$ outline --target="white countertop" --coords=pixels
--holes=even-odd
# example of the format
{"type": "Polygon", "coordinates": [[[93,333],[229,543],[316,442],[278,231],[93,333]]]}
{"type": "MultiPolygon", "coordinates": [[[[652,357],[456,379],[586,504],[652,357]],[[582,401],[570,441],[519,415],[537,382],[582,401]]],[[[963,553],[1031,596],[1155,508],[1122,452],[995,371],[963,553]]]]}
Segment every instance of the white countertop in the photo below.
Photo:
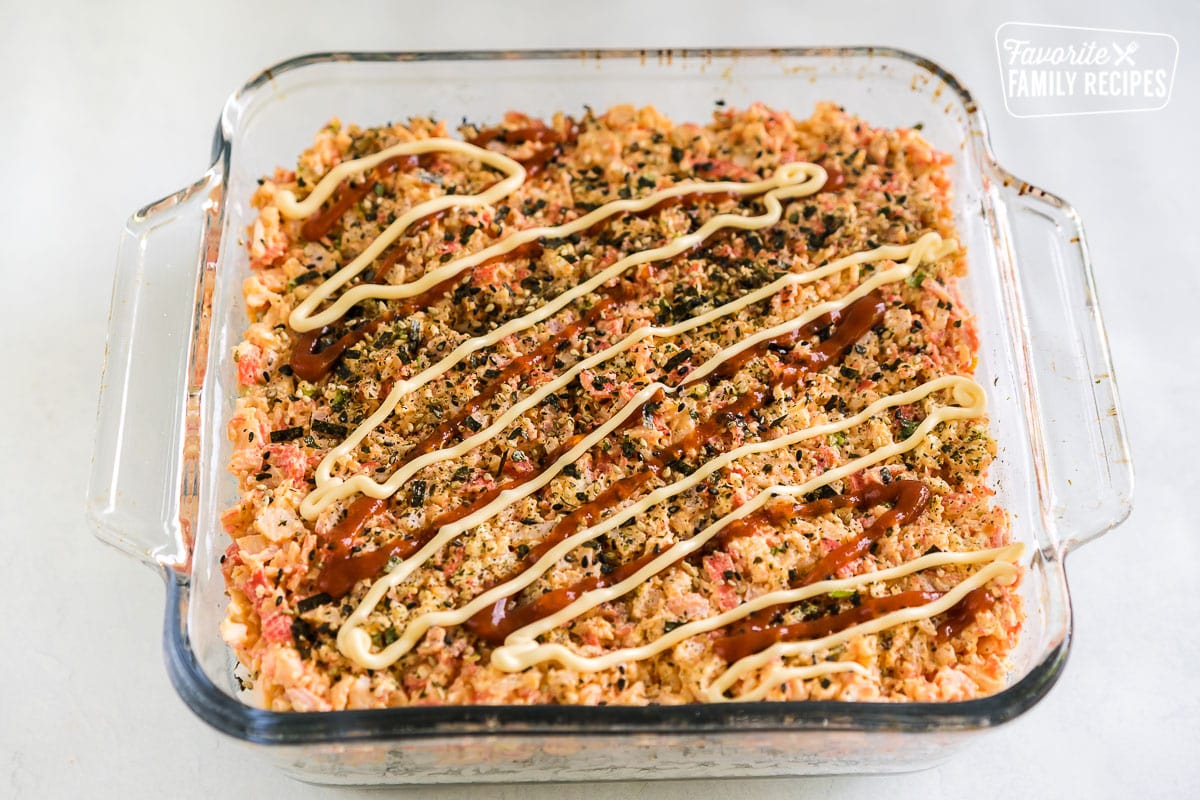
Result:
{"type": "MultiPolygon", "coordinates": [[[[92,539],[82,512],[117,235],[128,212],[193,180],[206,166],[214,120],[226,95],[263,67],[301,52],[336,49],[430,49],[573,46],[888,44],[925,54],[959,76],[987,112],[996,151],[1006,167],[1073,201],[1086,223],[1139,475],[1134,514],[1124,526],[1071,556],[1068,568],[1076,616],[1074,648],[1064,677],[1041,704],[936,770],[906,776],[768,780],[720,785],[689,783],[507,788],[494,795],[513,798],[722,797],[764,798],[805,796],[1182,797],[1200,792],[1200,694],[1197,690],[1200,524],[1184,503],[1200,494],[1200,474],[1192,459],[1200,439],[1193,403],[1200,390],[1200,263],[1185,243],[1196,237],[1200,5],[1168,2],[1018,3],[967,9],[951,2],[886,4],[887,13],[850,0],[801,6],[786,3],[654,5],[644,0],[517,7],[501,0],[477,4],[350,4],[327,20],[318,12],[340,4],[204,2],[47,4],[13,0],[0,10],[0,153],[5,165],[0,217],[8,222],[0,274],[9,284],[0,321],[6,364],[0,401],[0,517],[3,650],[0,654],[0,797],[341,797],[356,791],[299,785],[263,766],[254,752],[206,727],[178,700],[165,675],[159,638],[164,593],[158,576],[92,539]],[[1018,120],[1004,112],[992,38],[998,24],[1011,20],[1172,32],[1181,44],[1174,98],[1162,112],[1018,120]]],[[[443,787],[416,796],[457,797],[470,790],[443,787]]]]}

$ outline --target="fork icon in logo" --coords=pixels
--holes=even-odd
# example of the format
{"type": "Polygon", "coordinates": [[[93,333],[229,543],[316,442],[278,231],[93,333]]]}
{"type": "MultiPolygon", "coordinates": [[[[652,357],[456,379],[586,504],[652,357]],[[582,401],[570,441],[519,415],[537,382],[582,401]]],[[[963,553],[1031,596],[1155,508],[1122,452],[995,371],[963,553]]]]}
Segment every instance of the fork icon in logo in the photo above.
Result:
{"type": "Polygon", "coordinates": [[[1113,49],[1117,56],[1117,58],[1113,65],[1114,67],[1120,66],[1126,62],[1132,67],[1135,63],[1132,56],[1139,48],[1139,44],[1135,41],[1131,41],[1124,50],[1120,45],[1115,42],[1113,44],[1113,49]]]}

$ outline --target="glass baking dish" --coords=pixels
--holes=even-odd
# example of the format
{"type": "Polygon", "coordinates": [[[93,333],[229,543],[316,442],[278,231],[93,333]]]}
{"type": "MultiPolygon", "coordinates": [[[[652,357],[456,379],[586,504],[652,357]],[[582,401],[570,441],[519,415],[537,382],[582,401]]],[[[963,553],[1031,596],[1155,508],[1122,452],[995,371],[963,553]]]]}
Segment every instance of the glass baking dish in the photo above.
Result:
{"type": "Polygon", "coordinates": [[[216,130],[212,166],[190,186],[135,213],[125,228],[115,283],[88,512],[101,538],[161,571],[166,583],[164,646],[169,675],[185,703],[214,728],[257,746],[287,774],[332,784],[657,778],[902,771],[935,765],[980,732],[1017,717],[1044,696],[1063,671],[1071,637],[1071,612],[1063,564],[1066,552],[1124,521],[1131,508],[1132,468],[1080,219],[1066,202],[1008,174],[993,158],[982,116],[967,91],[944,69],[912,54],[885,48],[802,48],[777,50],[334,53],[300,57],[267,69],[228,99],[216,130]],[[954,157],[955,217],[972,269],[962,288],[982,332],[978,381],[987,391],[992,429],[1001,449],[990,478],[998,501],[1013,513],[1015,536],[1030,545],[1023,592],[1028,618],[1007,689],[985,699],[943,704],[751,703],[665,707],[423,707],[318,713],[275,713],[252,708],[239,699],[233,658],[218,633],[225,593],[217,561],[227,544],[217,516],[236,496],[224,427],[237,393],[230,351],[246,325],[240,289],[249,262],[241,238],[253,215],[247,203],[258,177],[293,159],[332,115],[367,126],[417,114],[491,121],[512,108],[539,115],[624,103],[653,104],[677,120],[704,120],[721,102],[738,108],[759,100],[804,118],[823,99],[832,99],[878,126],[922,125],[925,138],[954,157]]]}

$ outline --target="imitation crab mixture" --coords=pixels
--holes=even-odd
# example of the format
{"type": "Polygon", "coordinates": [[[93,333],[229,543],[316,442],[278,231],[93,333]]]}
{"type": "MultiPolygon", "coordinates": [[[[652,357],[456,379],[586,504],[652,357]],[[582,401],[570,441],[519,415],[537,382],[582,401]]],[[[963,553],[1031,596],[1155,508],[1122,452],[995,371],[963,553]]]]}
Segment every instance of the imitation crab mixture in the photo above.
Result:
{"type": "Polygon", "coordinates": [[[979,349],[974,324],[955,287],[967,264],[954,239],[945,156],[912,129],[877,129],[833,105],[823,104],[805,121],[761,105],[717,112],[707,125],[675,123],[651,107],[539,120],[515,113],[488,127],[419,118],[366,130],[331,121],[295,165],[259,182],[244,297],[250,325],[232,354],[241,395],[227,427],[240,497],[222,516],[232,543],[221,560],[230,597],[223,632],[261,706],[277,710],[321,710],[427,704],[530,703],[647,704],[733,699],[959,700],[1002,689],[1022,620],[1007,513],[992,504],[985,477],[995,449],[981,408],[958,413],[979,349]],[[423,213],[376,255],[364,254],[404,212],[440,198],[479,196],[505,175],[464,147],[404,153],[331,177],[332,193],[309,215],[289,217],[287,203],[315,192],[331,169],[407,142],[457,138],[524,167],[504,196],[423,213]],[[327,322],[305,324],[296,307],[357,258],[360,269],[316,308],[361,285],[364,297],[327,322]],[[560,227],[599,209],[604,219],[572,233],[544,236],[455,270],[455,263],[534,226],[560,227]],[[766,219],[752,227],[724,226],[667,258],[629,259],[698,231],[721,213],[766,219]],[[811,188],[781,198],[772,219],[767,182],[788,164],[803,164],[811,188]],[[630,265],[546,315],[538,311],[624,259],[630,265]],[[519,583],[455,622],[435,619],[519,578],[519,583]],[[706,185],[629,211],[608,203],[646,198],[681,184],[706,185]],[[316,498],[355,476],[368,476],[382,497],[354,490],[316,498]],[[676,326],[728,306],[682,333],[629,338],[643,328],[676,326]],[[372,294],[428,276],[420,291],[387,299],[372,294]],[[804,323],[739,350],[754,334],[807,316],[804,323]],[[423,455],[428,462],[391,487],[387,479],[423,455]],[[712,186],[713,182],[765,183],[745,194],[712,186]],[[707,530],[705,541],[685,554],[677,548],[707,530]]]}

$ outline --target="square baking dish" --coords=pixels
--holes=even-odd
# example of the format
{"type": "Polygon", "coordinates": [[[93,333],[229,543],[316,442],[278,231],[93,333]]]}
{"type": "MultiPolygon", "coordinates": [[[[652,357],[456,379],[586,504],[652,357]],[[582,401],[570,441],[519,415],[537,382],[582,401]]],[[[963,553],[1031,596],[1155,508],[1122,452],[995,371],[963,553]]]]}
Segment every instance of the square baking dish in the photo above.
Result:
{"type": "Polygon", "coordinates": [[[198,182],[133,214],[124,232],[116,276],[87,513],[101,538],[161,571],[167,587],[163,646],[170,677],[187,706],[216,729],[257,746],[284,771],[303,780],[333,783],[382,783],[626,779],[902,771],[934,766],[976,735],[1021,714],[1043,697],[1063,671],[1071,637],[1071,611],[1063,564],[1068,551],[1124,521],[1132,505],[1132,467],[1080,219],[1066,202],[1010,175],[993,158],[982,116],[968,93],[949,73],[923,58],[887,48],[802,48],[777,50],[332,53],[300,57],[267,69],[227,100],[216,132],[212,164],[198,182]],[[934,146],[953,155],[954,211],[971,270],[961,286],[982,336],[977,381],[985,388],[998,455],[989,478],[998,502],[1012,513],[1014,538],[1028,544],[1022,593],[1028,616],[1006,690],[984,699],[947,703],[776,702],[637,707],[506,706],[410,708],[281,714],[252,708],[240,699],[234,659],[218,633],[226,598],[218,561],[227,544],[218,515],[237,495],[224,428],[237,394],[231,351],[246,324],[240,285],[250,269],[242,237],[254,214],[248,203],[258,178],[295,157],[332,115],[367,127],[416,114],[492,121],[511,108],[538,115],[625,103],[655,105],[675,120],[705,120],[717,104],[742,107],[758,100],[806,118],[816,101],[829,99],[881,127],[917,125],[934,146]]]}

